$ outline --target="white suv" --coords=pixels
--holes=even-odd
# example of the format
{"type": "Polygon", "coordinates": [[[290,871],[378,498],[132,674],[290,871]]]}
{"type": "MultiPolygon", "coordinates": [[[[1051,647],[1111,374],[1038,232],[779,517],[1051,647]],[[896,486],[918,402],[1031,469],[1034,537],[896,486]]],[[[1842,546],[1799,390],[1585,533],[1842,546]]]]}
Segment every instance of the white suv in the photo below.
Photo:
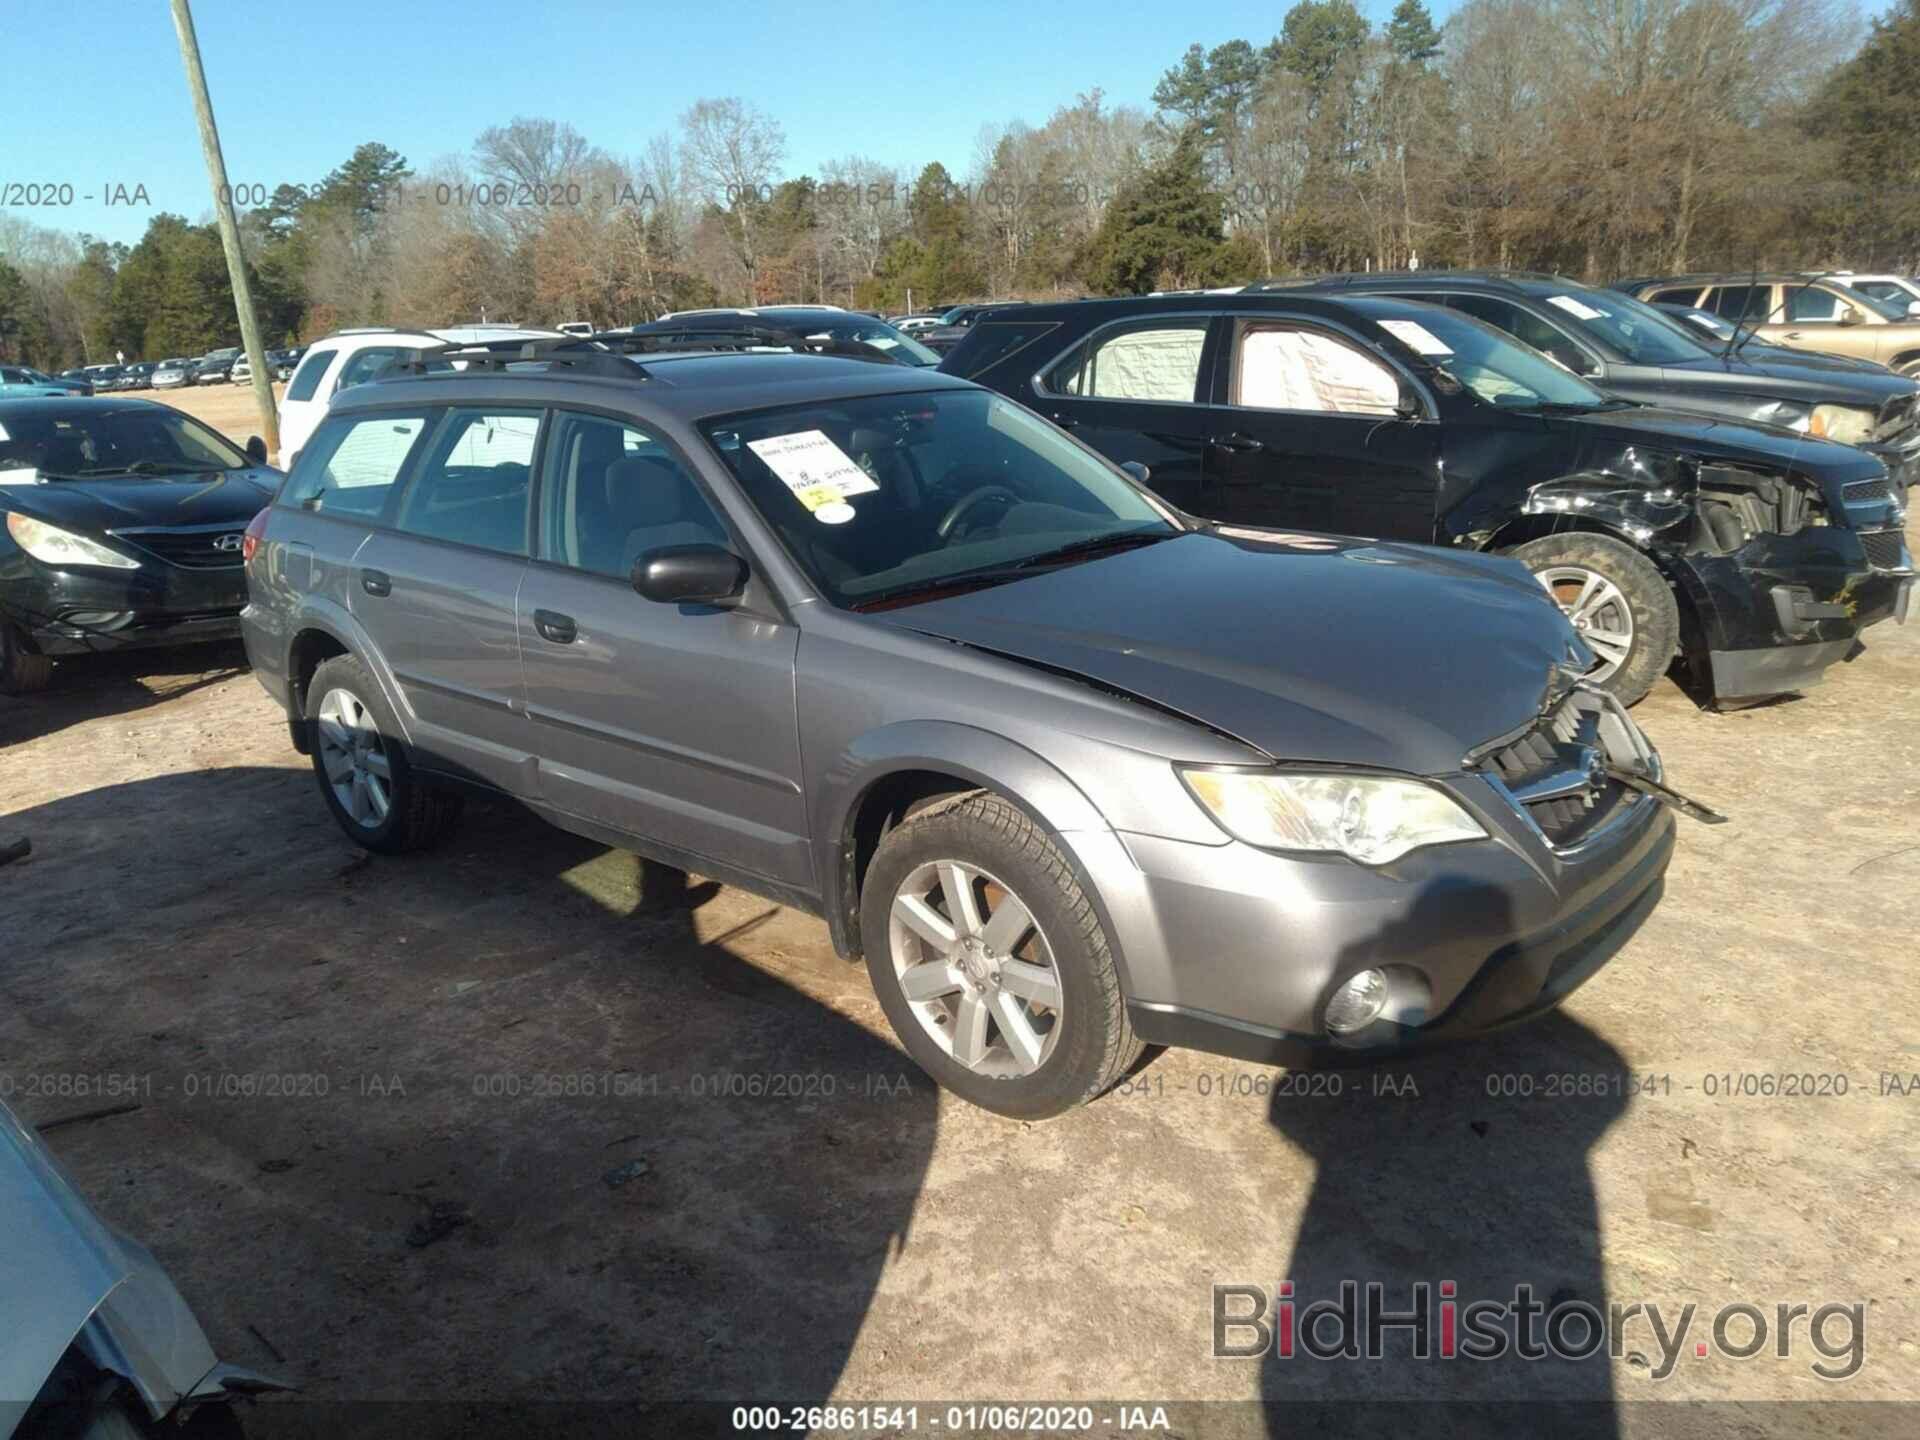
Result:
{"type": "Polygon", "coordinates": [[[416,352],[449,344],[475,344],[505,340],[558,338],[557,331],[471,325],[419,331],[374,327],[343,330],[313,343],[289,382],[279,408],[280,459],[282,468],[289,468],[327,411],[330,399],[339,390],[370,379],[393,361],[411,358],[416,352]]]}

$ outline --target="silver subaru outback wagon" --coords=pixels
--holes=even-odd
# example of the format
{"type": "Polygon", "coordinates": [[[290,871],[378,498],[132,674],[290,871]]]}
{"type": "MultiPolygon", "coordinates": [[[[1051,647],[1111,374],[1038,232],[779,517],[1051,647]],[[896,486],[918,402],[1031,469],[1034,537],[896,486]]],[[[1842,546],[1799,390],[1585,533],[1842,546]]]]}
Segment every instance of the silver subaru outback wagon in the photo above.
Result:
{"type": "Polygon", "coordinates": [[[369,850],[409,851],[443,835],[472,787],[507,796],[567,829],[822,915],[841,954],[862,957],[900,1043],[937,1080],[972,1102],[1015,1117],[1049,1117],[1100,1094],[1156,1042],[1284,1064],[1365,1060],[1515,1021],[1553,1006],[1625,944],[1658,900],[1675,833],[1657,754],[1618,704],[1578,680],[1595,659],[1518,562],[1366,540],[1199,523],[1021,405],[951,376],[819,355],[562,356],[393,378],[342,392],[248,540],[247,649],[340,826],[369,850]]]}

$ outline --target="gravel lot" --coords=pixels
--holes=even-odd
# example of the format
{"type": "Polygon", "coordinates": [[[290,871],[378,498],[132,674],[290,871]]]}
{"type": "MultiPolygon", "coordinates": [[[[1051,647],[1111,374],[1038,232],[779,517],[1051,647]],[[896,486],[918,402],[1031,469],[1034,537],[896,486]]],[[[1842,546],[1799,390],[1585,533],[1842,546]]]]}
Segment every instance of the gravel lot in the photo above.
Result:
{"type": "MultiPolygon", "coordinates": [[[[1692,1409],[1618,1401],[1919,1401],[1920,989],[1912,937],[1920,853],[1920,627],[1878,627],[1862,657],[1806,696],[1716,715],[1665,682],[1638,711],[1679,786],[1734,817],[1717,830],[1685,823],[1665,902],[1637,939],[1557,1016],[1499,1040],[1389,1073],[1346,1072],[1339,1096],[1285,1094],[1282,1072],[1175,1051],[1153,1059],[1124,1092],[1046,1126],[1011,1123],[937,1094],[893,1043],[862,971],[835,959],[821,923],[746,894],[658,871],[501,807],[473,806],[449,847],[427,856],[370,860],[338,834],[237,647],[63,665],[48,695],[0,704],[0,842],[31,836],[33,856],[0,871],[0,1085],[30,1123],[126,1104],[139,1108],[54,1129],[48,1139],[104,1215],[152,1246],[197,1309],[224,1360],[284,1373],[318,1401],[762,1401],[1580,1399],[1601,1433],[1804,1434],[1813,1426],[1797,1406],[1692,1409]],[[1540,1296],[1701,1311],[1669,1375],[1646,1328],[1587,1363],[1414,1361],[1400,1340],[1383,1363],[1211,1358],[1213,1283],[1294,1284],[1301,1301],[1335,1295],[1341,1279],[1378,1280],[1403,1310],[1413,1281],[1457,1281],[1462,1302],[1531,1285],[1540,1296]],[[1789,1356],[1694,1355],[1715,1310],[1735,1302],[1861,1303],[1864,1358],[1850,1379],[1822,1381],[1803,1327],[1789,1356]],[[1845,1094],[1784,1097],[1743,1075],[1798,1075],[1845,1094]]],[[[1266,1433],[1245,1407],[1179,1412],[1179,1434],[1266,1433]]],[[[255,1435],[318,1433],[310,1407],[269,1400],[247,1416],[255,1435]]],[[[1863,1405],[1821,1430],[1914,1434],[1913,1410],[1863,1405]]],[[[363,1415],[362,1433],[423,1433],[419,1409],[363,1415]]],[[[230,387],[163,398],[197,412],[250,398],[230,387]]]]}

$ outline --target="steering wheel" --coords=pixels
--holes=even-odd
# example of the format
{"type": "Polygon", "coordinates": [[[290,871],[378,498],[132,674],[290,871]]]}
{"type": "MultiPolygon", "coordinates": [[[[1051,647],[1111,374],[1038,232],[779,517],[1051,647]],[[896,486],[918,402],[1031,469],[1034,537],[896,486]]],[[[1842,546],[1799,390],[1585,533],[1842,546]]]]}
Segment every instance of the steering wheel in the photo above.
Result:
{"type": "Polygon", "coordinates": [[[941,540],[947,540],[960,521],[976,506],[993,499],[1015,504],[1019,503],[1020,497],[1003,485],[989,484],[978,488],[961,497],[946,512],[936,527],[936,532],[941,540]]]}

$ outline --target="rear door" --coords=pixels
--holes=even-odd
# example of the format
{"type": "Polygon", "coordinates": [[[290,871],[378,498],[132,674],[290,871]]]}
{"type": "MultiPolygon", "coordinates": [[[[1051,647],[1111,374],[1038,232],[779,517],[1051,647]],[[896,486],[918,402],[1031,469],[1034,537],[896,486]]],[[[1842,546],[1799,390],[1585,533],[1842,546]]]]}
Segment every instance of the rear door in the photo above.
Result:
{"type": "Polygon", "coordinates": [[[1202,514],[1230,522],[1432,542],[1438,485],[1439,427],[1410,381],[1357,337],[1319,323],[1281,314],[1222,319],[1222,363],[1217,367],[1207,460],[1210,481],[1202,514]],[[1414,419],[1396,413],[1404,395],[1420,408],[1414,419]]]}
{"type": "Polygon", "coordinates": [[[1205,402],[1210,360],[1210,317],[1204,315],[1160,316],[1116,322],[1094,332],[1040,376],[1033,400],[1035,408],[1116,463],[1141,462],[1150,470],[1149,486],[1176,505],[1200,514],[1206,478],[1206,445],[1212,427],[1205,402]]]}
{"type": "Polygon", "coordinates": [[[420,763],[517,794],[531,793],[532,773],[520,664],[517,607],[530,549],[532,473],[542,415],[538,409],[461,405],[428,411],[426,430],[372,533],[353,558],[347,591],[352,612],[373,640],[399,689],[420,763]]]}
{"type": "Polygon", "coordinates": [[[677,449],[629,421],[558,409],[542,464],[540,549],[521,590],[520,644],[541,799],[559,810],[800,889],[814,889],[793,692],[798,630],[764,602],[728,607],[660,604],[641,598],[630,581],[636,558],[656,548],[699,543],[739,548],[677,449]]]}

